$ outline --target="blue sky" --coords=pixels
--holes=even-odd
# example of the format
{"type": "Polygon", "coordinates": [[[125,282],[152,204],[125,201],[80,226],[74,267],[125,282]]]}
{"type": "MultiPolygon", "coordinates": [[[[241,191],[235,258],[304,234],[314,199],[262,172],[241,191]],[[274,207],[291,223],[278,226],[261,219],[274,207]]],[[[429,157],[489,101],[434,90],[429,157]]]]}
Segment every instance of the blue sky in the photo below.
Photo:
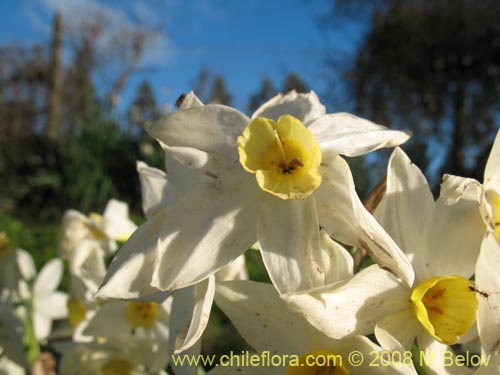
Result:
{"type": "MultiPolygon", "coordinates": [[[[229,90],[233,95],[233,105],[245,111],[248,97],[259,89],[262,76],[269,76],[277,85],[281,85],[286,73],[293,71],[298,73],[312,89],[320,94],[326,90],[322,73],[325,48],[328,44],[318,26],[317,17],[325,12],[325,3],[321,1],[287,0],[151,0],[140,1],[100,0],[22,0],[18,1],[0,0],[0,45],[15,44],[27,45],[48,40],[50,36],[50,22],[54,9],[60,9],[67,23],[75,24],[91,9],[96,8],[112,14],[118,24],[129,24],[154,26],[157,31],[155,38],[140,65],[141,72],[133,76],[123,93],[122,107],[129,103],[138,84],[146,78],[152,83],[158,100],[161,104],[173,104],[179,94],[190,90],[201,68],[206,67],[214,74],[223,74],[229,90]]],[[[334,40],[337,49],[346,51],[353,50],[356,32],[352,32],[334,40]]]]}

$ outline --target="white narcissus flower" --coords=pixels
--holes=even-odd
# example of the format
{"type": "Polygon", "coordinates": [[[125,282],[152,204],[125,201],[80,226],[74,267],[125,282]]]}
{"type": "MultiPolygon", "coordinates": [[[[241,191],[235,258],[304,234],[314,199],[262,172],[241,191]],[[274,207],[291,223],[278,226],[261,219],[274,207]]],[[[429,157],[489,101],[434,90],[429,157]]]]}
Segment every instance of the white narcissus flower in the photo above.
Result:
{"type": "MultiPolygon", "coordinates": [[[[191,354],[199,353],[201,348],[199,340],[207,325],[213,301],[215,282],[213,275],[209,277],[191,286],[174,291],[172,311],[170,321],[170,351],[177,353],[190,349],[191,354]]],[[[199,174],[196,170],[190,169],[180,164],[175,160],[166,155],[166,167],[168,174],[158,169],[150,167],[142,162],[137,162],[137,169],[140,177],[142,194],[142,205],[146,218],[150,219],[157,214],[165,214],[165,209],[173,204],[191,189],[199,174]]],[[[113,296],[119,298],[134,298],[138,297],[142,300],[153,299],[157,301],[163,301],[168,294],[150,286],[141,289],[136,294],[132,283],[129,288],[118,287],[113,296]]],[[[216,274],[217,280],[226,279],[247,278],[244,256],[241,256],[216,274]]],[[[136,264],[140,267],[129,271],[129,280],[133,283],[137,280],[146,276],[148,271],[144,267],[152,260],[146,259],[142,264],[136,264]]],[[[182,105],[202,105],[193,94],[189,94],[182,105]]],[[[192,368],[186,369],[173,366],[177,374],[189,374],[197,370],[192,368]]]]}
{"type": "Polygon", "coordinates": [[[172,290],[195,284],[230,263],[258,240],[260,244],[263,259],[271,279],[280,293],[307,290],[324,284],[326,273],[324,264],[328,262],[328,255],[321,247],[320,226],[342,243],[369,248],[374,259],[409,284],[413,282],[413,272],[409,263],[395,243],[366,210],[356,194],[351,173],[347,164],[339,155],[356,156],[384,147],[393,147],[406,141],[409,135],[400,131],[394,131],[346,113],[325,114],[325,108],[314,93],[300,94],[292,93],[275,97],[258,109],[251,119],[235,109],[219,105],[198,105],[169,115],[148,127],[148,132],[162,143],[169,157],[198,173],[196,183],[172,205],[153,216],[134,233],[111,264],[98,295],[111,297],[118,293],[136,294],[153,287],[162,290],[172,290]],[[140,278],[131,279],[140,267],[143,271],[140,278]]]}
{"type": "MultiPolygon", "coordinates": [[[[31,288],[26,282],[20,282],[20,290],[23,298],[31,300],[33,316],[33,321],[35,336],[38,341],[45,340],[50,334],[53,320],[67,318],[67,294],[56,290],[61,282],[63,271],[62,259],[56,258],[45,264],[36,277],[31,288]]],[[[23,264],[20,268],[25,270],[26,274],[35,275],[34,263],[29,253],[25,252],[24,256],[17,259],[22,259],[23,264]],[[30,270],[31,266],[34,269],[30,270]]]]}
{"type": "Polygon", "coordinates": [[[281,299],[272,285],[247,281],[228,281],[218,285],[215,298],[217,304],[232,322],[235,327],[249,345],[258,353],[268,352],[270,356],[279,357],[282,366],[253,365],[242,366],[235,364],[231,367],[221,366],[216,367],[208,374],[219,375],[251,375],[255,374],[280,375],[290,375],[294,374],[311,375],[322,373],[351,375],[380,374],[417,374],[410,359],[403,363],[389,362],[387,366],[377,367],[370,365],[371,359],[384,350],[363,336],[353,336],[338,341],[328,337],[313,327],[299,315],[291,311],[281,299]],[[319,362],[328,356],[335,359],[335,366],[309,366],[303,362],[307,356],[319,362]],[[350,362],[350,356],[355,350],[364,360],[357,366],[353,366],[350,362]],[[301,361],[301,366],[289,366],[295,360],[301,361]]]}
{"type": "Polygon", "coordinates": [[[500,297],[495,293],[500,291],[499,286],[498,271],[494,267],[500,259],[497,255],[500,245],[500,129],[495,139],[487,161],[484,173],[483,184],[473,179],[448,175],[444,177],[444,181],[442,185],[441,194],[447,198],[447,203],[452,204],[457,201],[462,200],[476,202],[479,206],[484,223],[470,223],[476,225],[485,232],[480,254],[476,267],[476,274],[475,279],[478,289],[486,291],[488,298],[479,298],[478,325],[479,334],[484,352],[490,354],[500,349],[500,320],[497,310],[500,306],[500,297]]]}
{"type": "MultiPolygon", "coordinates": [[[[475,322],[477,301],[470,278],[474,273],[474,266],[478,255],[483,233],[480,226],[481,216],[477,207],[473,202],[463,200],[447,206],[439,199],[435,202],[423,173],[408,158],[401,149],[396,147],[389,162],[386,193],[376,210],[375,216],[412,262],[415,273],[415,283],[409,287],[390,274],[375,265],[362,270],[349,281],[301,294],[291,294],[283,297],[317,328],[331,337],[339,338],[352,334],[368,334],[374,331],[380,344],[390,350],[409,349],[417,336],[420,349],[425,350],[437,340],[436,345],[446,346],[457,342],[475,322]]],[[[442,374],[447,373],[441,368],[436,372],[442,374]]]]}

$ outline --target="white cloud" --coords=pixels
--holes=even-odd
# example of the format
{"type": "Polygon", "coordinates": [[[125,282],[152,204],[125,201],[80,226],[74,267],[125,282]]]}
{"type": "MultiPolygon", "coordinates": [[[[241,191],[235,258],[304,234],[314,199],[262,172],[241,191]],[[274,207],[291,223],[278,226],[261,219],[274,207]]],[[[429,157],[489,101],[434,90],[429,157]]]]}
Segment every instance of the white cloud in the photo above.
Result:
{"type": "Polygon", "coordinates": [[[58,11],[62,14],[64,26],[75,37],[84,30],[86,25],[101,25],[106,28],[95,41],[98,53],[104,56],[111,51],[115,52],[116,56],[107,56],[107,58],[125,58],[116,52],[117,42],[139,31],[148,35],[148,41],[140,64],[164,64],[174,58],[174,48],[165,30],[165,26],[160,23],[165,21],[161,17],[161,13],[156,10],[150,1],[142,2],[119,2],[119,6],[108,2],[100,2],[96,0],[30,0],[31,4],[37,5],[38,11],[33,11],[33,7],[27,10],[27,15],[33,26],[45,35],[50,35],[52,13],[58,11]],[[41,16],[40,10],[44,11],[45,17],[41,16]]]}

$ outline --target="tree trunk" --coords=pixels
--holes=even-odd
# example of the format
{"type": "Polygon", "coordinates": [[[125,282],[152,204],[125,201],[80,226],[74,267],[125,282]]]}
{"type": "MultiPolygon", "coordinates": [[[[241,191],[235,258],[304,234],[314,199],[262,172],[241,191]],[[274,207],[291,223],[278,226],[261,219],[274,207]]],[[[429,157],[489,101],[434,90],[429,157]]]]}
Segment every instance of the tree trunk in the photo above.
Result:
{"type": "Polygon", "coordinates": [[[61,99],[63,78],[62,75],[62,18],[61,14],[57,12],[54,17],[54,23],[52,49],[51,67],[50,70],[48,114],[46,128],[46,137],[49,139],[56,139],[58,136],[60,131],[62,118],[61,113],[61,99]]]}

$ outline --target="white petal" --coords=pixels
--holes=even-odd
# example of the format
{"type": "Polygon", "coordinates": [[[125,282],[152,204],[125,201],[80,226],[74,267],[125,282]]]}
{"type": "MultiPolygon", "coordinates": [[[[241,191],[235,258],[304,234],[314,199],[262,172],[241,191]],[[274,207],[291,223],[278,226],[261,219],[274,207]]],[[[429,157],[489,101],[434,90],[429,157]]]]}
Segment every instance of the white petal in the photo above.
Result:
{"type": "Polygon", "coordinates": [[[79,242],[89,235],[89,228],[86,224],[90,220],[85,215],[75,210],[66,210],[62,218],[61,237],[59,245],[59,254],[66,258],[70,258],[74,249],[79,242]]]}
{"type": "Polygon", "coordinates": [[[155,269],[153,276],[152,285],[162,290],[171,290],[188,286],[200,281],[228,264],[240,255],[254,243],[256,239],[255,229],[257,212],[260,207],[259,201],[265,193],[259,190],[249,174],[248,178],[237,180],[231,185],[224,188],[211,184],[201,186],[182,197],[176,204],[171,207],[165,221],[157,251],[155,269]]]}
{"type": "Polygon", "coordinates": [[[70,270],[71,274],[79,278],[91,293],[95,293],[97,289],[102,282],[106,272],[105,263],[104,259],[105,255],[104,251],[98,242],[92,239],[86,239],[79,244],[75,249],[74,254],[70,261],[70,270]]]}
{"type": "Polygon", "coordinates": [[[312,91],[306,94],[302,94],[292,91],[285,95],[279,94],[262,105],[252,116],[252,118],[263,117],[277,121],[280,116],[287,114],[291,115],[298,119],[303,123],[308,124],[325,114],[325,107],[321,103],[316,94],[312,91]]]}
{"type": "Polygon", "coordinates": [[[313,134],[321,149],[324,154],[340,154],[352,157],[362,155],[375,150],[386,147],[395,147],[407,141],[410,136],[407,132],[392,130],[372,122],[347,113],[337,113],[323,116],[314,121],[309,128],[313,134]]]}
{"type": "Polygon", "coordinates": [[[342,246],[332,240],[324,230],[320,230],[322,249],[328,254],[329,258],[325,263],[325,276],[324,285],[333,284],[340,281],[348,280],[353,276],[354,262],[352,257],[348,251],[342,246]]]}
{"type": "Polygon", "coordinates": [[[478,289],[489,294],[488,297],[478,295],[479,304],[477,321],[479,333],[483,349],[488,354],[496,352],[500,347],[500,316],[498,312],[500,308],[500,276],[499,272],[500,266],[500,245],[496,240],[492,234],[487,234],[483,241],[477,262],[476,267],[475,281],[478,289]]]}
{"type": "Polygon", "coordinates": [[[444,203],[449,205],[454,204],[460,199],[464,199],[475,202],[480,203],[482,199],[483,189],[482,185],[474,179],[445,174],[441,183],[440,198],[444,203]]]}
{"type": "Polygon", "coordinates": [[[440,375],[470,375],[474,373],[474,370],[464,366],[457,365],[454,361],[455,355],[449,346],[441,344],[424,331],[423,331],[417,336],[418,345],[422,353],[420,355],[419,362],[427,365],[425,370],[431,374],[440,375]]]}
{"type": "Polygon", "coordinates": [[[278,291],[282,294],[310,289],[324,285],[325,274],[324,263],[329,257],[321,248],[319,232],[319,225],[315,202],[312,197],[299,200],[283,200],[269,195],[261,206],[261,211],[258,218],[257,227],[257,234],[261,249],[262,258],[271,279],[278,291]]]}
{"type": "Polygon", "coordinates": [[[191,168],[187,167],[172,157],[168,151],[168,148],[160,142],[161,146],[165,149],[165,162],[167,173],[167,196],[164,198],[168,206],[169,206],[176,202],[181,196],[189,191],[205,178],[209,177],[207,174],[195,168],[191,168]]]}
{"type": "Polygon", "coordinates": [[[50,294],[46,295],[41,298],[37,298],[37,296],[35,296],[34,308],[38,313],[47,317],[53,320],[56,319],[62,319],[68,316],[67,306],[68,294],[61,292],[54,292],[50,294]]]}
{"type": "Polygon", "coordinates": [[[114,199],[110,199],[107,204],[103,216],[103,227],[106,234],[111,238],[115,240],[124,241],[137,229],[137,225],[130,220],[128,214],[128,204],[124,202],[114,199]]]}
{"type": "Polygon", "coordinates": [[[33,320],[35,335],[36,339],[40,341],[45,340],[49,335],[51,331],[52,325],[52,319],[49,318],[44,315],[40,314],[35,311],[34,310],[33,316],[33,320]]]}
{"type": "Polygon", "coordinates": [[[335,285],[307,293],[282,296],[293,309],[300,313],[317,329],[332,338],[341,338],[353,334],[367,334],[372,333],[376,323],[388,315],[408,308],[410,299],[410,289],[400,282],[390,273],[375,265],[362,270],[349,281],[340,285],[335,285]]]}
{"type": "Polygon", "coordinates": [[[147,218],[151,218],[155,212],[167,207],[166,199],[168,188],[167,176],[166,173],[156,168],[150,167],[146,163],[138,161],[137,164],[137,170],[139,174],[141,186],[142,208],[144,213],[147,218]]]}
{"type": "Polygon", "coordinates": [[[126,318],[126,314],[127,302],[119,301],[112,301],[101,306],[97,312],[88,322],[84,322],[84,327],[82,331],[82,334],[93,338],[102,337],[114,339],[118,340],[119,339],[129,338],[132,327],[126,318]]]}
{"type": "Polygon", "coordinates": [[[188,167],[201,168],[217,178],[226,173],[237,170],[243,171],[237,157],[236,140],[250,120],[245,115],[238,111],[229,107],[218,105],[207,105],[179,111],[168,115],[151,125],[146,129],[151,136],[161,141],[172,156],[188,167]]]}
{"type": "Polygon", "coordinates": [[[436,275],[459,275],[469,278],[473,275],[476,260],[479,254],[481,243],[485,230],[485,226],[480,214],[478,205],[474,202],[462,200],[453,205],[446,205],[438,199],[435,206],[434,214],[428,221],[424,229],[426,245],[425,244],[426,260],[424,265],[427,276],[436,275]]]}
{"type": "MultiPolygon", "coordinates": [[[[175,290],[173,293],[173,302],[171,307],[170,324],[170,343],[169,347],[170,352],[174,353],[176,346],[180,346],[185,337],[187,332],[191,327],[193,314],[197,301],[197,285],[193,285],[185,288],[175,290]]],[[[175,366],[173,361],[170,359],[170,364],[174,370],[175,375],[197,375],[197,368],[186,364],[182,366],[175,366]]],[[[197,340],[195,344],[185,350],[180,356],[198,356],[201,351],[201,340],[197,340]]]]}
{"type": "Polygon", "coordinates": [[[355,375],[377,374],[384,375],[418,375],[413,364],[403,363],[405,364],[398,363],[399,356],[393,356],[394,361],[390,360],[391,353],[370,341],[369,339],[363,336],[351,336],[340,341],[341,349],[338,353],[342,355],[344,364],[348,369],[350,374],[355,375]],[[364,360],[355,366],[351,364],[350,357],[354,352],[359,353],[364,360]]]}
{"type": "Polygon", "coordinates": [[[400,148],[396,148],[393,152],[389,161],[387,176],[387,185],[386,192],[379,204],[374,214],[377,220],[401,249],[405,252],[411,260],[418,277],[422,278],[423,268],[422,262],[430,261],[425,257],[425,235],[422,231],[434,212],[434,198],[424,175],[416,165],[412,164],[409,158],[400,148]]]}
{"type": "Polygon", "coordinates": [[[399,351],[410,350],[413,343],[418,333],[422,328],[419,322],[416,318],[413,307],[411,305],[408,309],[399,311],[387,316],[376,324],[375,333],[377,340],[381,346],[390,351],[399,351]]]}
{"type": "MultiPolygon", "coordinates": [[[[492,180],[494,179],[498,182],[500,171],[500,129],[496,136],[491,150],[489,156],[485,169],[484,176],[484,185],[488,187],[492,186],[492,180]]],[[[499,189],[497,184],[497,190],[499,189]]]]}
{"type": "Polygon", "coordinates": [[[219,283],[216,288],[215,300],[217,304],[229,318],[238,331],[251,347],[259,352],[268,351],[279,354],[290,353],[306,353],[314,349],[314,337],[311,337],[311,328],[303,318],[291,311],[279,297],[275,289],[270,284],[258,283],[251,281],[243,281],[238,280],[219,283]]]}
{"type": "Polygon", "coordinates": [[[151,286],[151,279],[154,269],[154,263],[156,255],[156,249],[158,241],[161,235],[164,223],[168,213],[166,209],[151,218],[138,229],[122,247],[111,263],[102,285],[98,291],[96,296],[103,298],[120,298],[124,299],[135,298],[151,293],[155,293],[159,290],[151,286]]]}
{"type": "Polygon", "coordinates": [[[188,109],[189,108],[203,106],[203,104],[199,98],[195,95],[193,91],[190,91],[188,94],[184,95],[180,104],[179,107],[180,110],[188,109]]]}
{"type": "Polygon", "coordinates": [[[31,255],[26,251],[22,249],[16,249],[16,259],[18,267],[22,277],[27,281],[31,280],[35,277],[36,273],[36,269],[34,261],[31,255]]]}
{"type": "Polygon", "coordinates": [[[403,252],[375,219],[365,208],[356,193],[352,176],[348,164],[339,156],[333,156],[322,162],[321,173],[324,181],[314,193],[316,201],[320,223],[332,237],[340,242],[354,246],[366,248],[374,260],[382,267],[389,270],[409,285],[413,284],[414,274],[411,265],[403,252]]]}
{"type": "Polygon", "coordinates": [[[244,254],[242,254],[231,263],[227,266],[223,268],[216,273],[216,281],[242,280],[248,280],[248,272],[246,268],[246,263],[244,254]]]}
{"type": "Polygon", "coordinates": [[[62,259],[56,258],[48,262],[44,266],[39,273],[34,283],[34,294],[38,296],[44,295],[56,290],[60,283],[62,276],[63,272],[63,268],[62,259]]]}
{"type": "Polygon", "coordinates": [[[176,341],[176,354],[182,352],[195,344],[199,340],[205,329],[208,322],[215,292],[215,280],[214,276],[210,276],[209,278],[195,285],[194,284],[195,292],[195,303],[193,307],[192,316],[188,330],[184,337],[177,336],[176,341]]]}

